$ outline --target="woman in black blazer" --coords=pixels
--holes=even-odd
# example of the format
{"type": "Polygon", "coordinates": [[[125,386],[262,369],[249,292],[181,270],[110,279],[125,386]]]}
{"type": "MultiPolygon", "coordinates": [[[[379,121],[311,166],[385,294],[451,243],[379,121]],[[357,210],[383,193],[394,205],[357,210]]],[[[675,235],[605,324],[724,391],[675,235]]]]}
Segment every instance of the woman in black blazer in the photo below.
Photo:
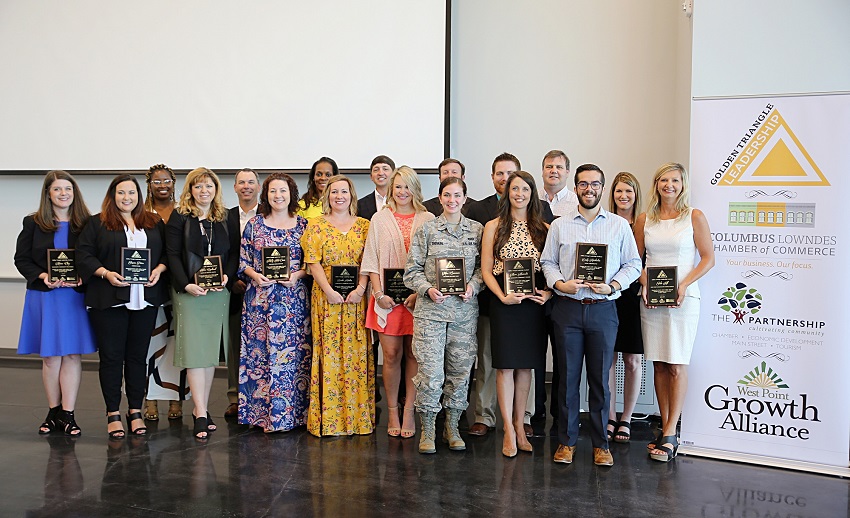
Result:
{"type": "Polygon", "coordinates": [[[38,211],[25,217],[22,230],[18,237],[14,259],[15,266],[28,283],[18,345],[18,354],[39,354],[43,359],[42,377],[49,406],[48,416],[38,429],[39,434],[47,434],[55,430],[62,430],[66,435],[77,436],[82,432],[75,422],[74,410],[81,377],[81,354],[93,353],[96,349],[83,298],[83,290],[79,281],[52,280],[48,278],[47,265],[48,249],[73,249],[80,233],[89,217],[89,213],[75,180],[66,171],[51,171],[45,176],[38,211]]]}
{"type": "Polygon", "coordinates": [[[205,440],[216,428],[208,411],[208,402],[215,366],[219,364],[219,352],[229,337],[229,291],[225,288],[205,288],[198,285],[195,276],[208,256],[219,256],[221,260],[223,285],[227,285],[229,279],[234,279],[239,259],[239,240],[229,238],[239,234],[238,218],[230,218],[222,200],[221,185],[215,173],[206,168],[196,168],[188,174],[177,209],[173,212],[166,226],[166,247],[172,283],[172,298],[175,323],[175,343],[174,366],[187,369],[187,378],[194,404],[194,424],[193,433],[198,440],[205,440]]]}
{"type": "Polygon", "coordinates": [[[166,269],[164,249],[164,227],[160,218],[144,209],[142,192],[136,179],[129,175],[118,175],[110,184],[99,215],[91,217],[79,239],[77,257],[80,274],[88,286],[85,299],[97,341],[100,359],[99,376],[103,395],[107,409],[107,425],[110,438],[119,439],[126,436],[119,411],[123,378],[128,401],[127,420],[131,435],[144,435],[146,431],[141,411],[146,381],[146,355],[158,308],[167,299],[166,282],[158,282],[166,269]],[[150,275],[147,283],[129,283],[122,274],[122,248],[148,249],[150,254],[150,275]]]}

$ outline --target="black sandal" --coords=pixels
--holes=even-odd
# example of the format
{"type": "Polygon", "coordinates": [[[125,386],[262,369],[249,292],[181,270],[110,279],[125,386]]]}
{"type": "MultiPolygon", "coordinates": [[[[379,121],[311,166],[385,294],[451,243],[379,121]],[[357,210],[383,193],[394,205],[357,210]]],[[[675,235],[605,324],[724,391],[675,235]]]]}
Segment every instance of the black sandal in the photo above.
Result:
{"type": "Polygon", "coordinates": [[[132,425],[132,421],[137,420],[143,420],[142,412],[139,411],[131,413],[128,412],[126,415],[128,427],[131,435],[138,436],[146,435],[147,427],[143,425],[137,428],[133,429],[132,425]]]}
{"type": "Polygon", "coordinates": [[[615,429],[614,438],[614,442],[618,443],[625,444],[630,442],[630,422],[624,421],[619,421],[615,429]],[[624,428],[628,431],[624,432],[620,431],[621,428],[624,428]],[[617,438],[619,437],[626,437],[623,439],[617,438]]]}
{"type": "Polygon", "coordinates": [[[208,422],[206,417],[201,417],[199,418],[193,415],[192,415],[194,424],[193,429],[193,434],[196,440],[203,441],[207,441],[209,438],[208,422]],[[201,434],[206,434],[203,436],[199,435],[201,434]]]}
{"type": "Polygon", "coordinates": [[[663,462],[668,462],[676,457],[679,444],[676,435],[671,436],[666,436],[658,439],[655,449],[664,452],[663,454],[655,454],[650,452],[651,459],[663,462]],[[664,444],[671,444],[673,447],[664,446],[664,444]]]}
{"type": "Polygon", "coordinates": [[[55,430],[57,426],[55,420],[57,412],[61,409],[61,405],[55,407],[49,408],[48,414],[43,423],[39,426],[38,433],[41,435],[45,435],[49,434],[55,430]]]}
{"type": "Polygon", "coordinates": [[[74,411],[69,411],[61,409],[57,411],[55,419],[56,428],[62,430],[66,436],[77,437],[81,435],[81,430],[75,421],[74,411]]]}
{"type": "Polygon", "coordinates": [[[606,428],[606,433],[607,439],[609,442],[613,440],[614,434],[616,430],[618,425],[617,421],[611,420],[609,418],[606,428]],[[609,430],[608,431],[607,426],[613,426],[614,428],[613,430],[609,430]]]}
{"type": "Polygon", "coordinates": [[[217,430],[217,426],[213,421],[211,416],[208,411],[207,414],[206,418],[207,422],[207,431],[209,432],[213,432],[217,430]]]}
{"type": "MultiPolygon", "coordinates": [[[[110,439],[123,439],[126,437],[126,433],[123,428],[118,430],[108,431],[108,435],[110,439]]],[[[122,418],[120,414],[116,414],[112,415],[107,415],[107,421],[108,425],[114,422],[121,422],[122,418]]]]}

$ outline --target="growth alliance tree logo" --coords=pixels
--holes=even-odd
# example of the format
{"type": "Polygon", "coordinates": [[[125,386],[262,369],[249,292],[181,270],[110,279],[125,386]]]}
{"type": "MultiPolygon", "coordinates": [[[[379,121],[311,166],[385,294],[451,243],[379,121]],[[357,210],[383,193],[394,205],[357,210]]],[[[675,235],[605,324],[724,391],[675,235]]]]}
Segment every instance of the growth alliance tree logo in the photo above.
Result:
{"type": "Polygon", "coordinates": [[[752,370],[745,375],[737,382],[738,384],[752,387],[774,389],[788,389],[789,387],[779,375],[763,361],[752,370]]]}
{"type": "Polygon", "coordinates": [[[735,316],[734,322],[743,325],[743,319],[748,314],[755,314],[760,311],[762,304],[762,295],[754,288],[748,288],[745,283],[740,282],[724,291],[718,303],[721,309],[735,316]]]}

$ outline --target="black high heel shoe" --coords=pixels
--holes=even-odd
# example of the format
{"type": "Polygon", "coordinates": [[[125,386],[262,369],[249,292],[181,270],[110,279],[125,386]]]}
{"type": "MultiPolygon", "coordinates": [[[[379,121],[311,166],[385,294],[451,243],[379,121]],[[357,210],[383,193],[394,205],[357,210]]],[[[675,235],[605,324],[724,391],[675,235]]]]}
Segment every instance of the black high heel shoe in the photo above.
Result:
{"type": "Polygon", "coordinates": [[[61,409],[61,405],[55,407],[49,408],[48,414],[43,423],[39,426],[38,433],[41,435],[46,435],[52,433],[56,428],[56,424],[55,419],[57,412],[61,409]]]}
{"type": "Polygon", "coordinates": [[[194,424],[193,427],[193,434],[196,440],[201,441],[207,441],[209,438],[208,422],[206,417],[197,417],[192,415],[194,424]],[[205,434],[202,437],[201,434],[205,434]]]}
{"type": "MultiPolygon", "coordinates": [[[[114,439],[118,440],[126,438],[126,433],[123,428],[118,430],[108,431],[108,435],[110,439],[114,439]]],[[[121,422],[122,418],[120,414],[116,414],[112,415],[107,414],[107,423],[109,424],[115,422],[121,422]]]]}
{"type": "Polygon", "coordinates": [[[665,436],[658,439],[655,449],[665,453],[660,454],[650,453],[651,459],[663,462],[668,462],[676,457],[679,445],[677,435],[665,436]],[[670,447],[663,445],[670,444],[670,447]]]}
{"type": "Polygon", "coordinates": [[[217,430],[217,426],[213,421],[211,416],[208,411],[207,414],[206,418],[207,422],[207,431],[209,432],[213,432],[217,430]]]}
{"type": "Polygon", "coordinates": [[[62,430],[66,436],[77,437],[81,434],[81,428],[75,423],[74,411],[69,411],[61,409],[57,412],[55,419],[56,428],[62,430]]]}
{"type": "Polygon", "coordinates": [[[138,436],[146,435],[147,429],[144,425],[134,429],[132,426],[132,421],[137,420],[143,420],[142,412],[138,411],[137,412],[129,413],[129,411],[126,415],[128,427],[131,435],[138,436]]]}

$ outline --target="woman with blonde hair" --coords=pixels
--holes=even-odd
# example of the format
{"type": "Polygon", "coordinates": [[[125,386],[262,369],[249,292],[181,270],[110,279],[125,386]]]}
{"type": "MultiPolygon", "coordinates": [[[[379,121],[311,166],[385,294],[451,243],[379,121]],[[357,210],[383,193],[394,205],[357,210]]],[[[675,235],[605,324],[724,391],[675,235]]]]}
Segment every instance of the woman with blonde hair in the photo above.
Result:
{"type": "Polygon", "coordinates": [[[194,423],[193,433],[197,440],[205,441],[216,428],[208,412],[208,402],[215,366],[219,364],[219,350],[228,336],[229,292],[225,286],[235,275],[239,259],[238,240],[229,238],[240,229],[228,224],[227,211],[222,201],[221,184],[215,173],[206,168],[196,168],[188,174],[177,208],[166,225],[166,248],[172,284],[172,298],[176,325],[174,366],[187,369],[187,377],[195,407],[193,415],[194,423]],[[220,256],[222,268],[222,287],[201,287],[195,277],[208,256],[220,256]]]}
{"type": "Polygon", "coordinates": [[[415,171],[407,166],[400,166],[390,178],[390,192],[386,206],[372,217],[360,272],[368,274],[372,285],[372,298],[367,307],[366,326],[378,332],[383,354],[383,380],[388,402],[388,436],[409,438],[415,435],[415,390],[412,379],[416,375],[418,368],[412,349],[413,321],[412,311],[416,302],[417,294],[412,292],[403,298],[395,298],[384,292],[388,274],[398,281],[402,280],[412,236],[421,225],[435,218],[423,205],[420,182],[415,171]],[[399,422],[398,398],[403,358],[404,364],[406,399],[402,423],[399,422]]]}
{"type": "Polygon", "coordinates": [[[677,163],[666,163],[656,171],[647,212],[639,216],[634,226],[635,237],[639,252],[646,259],[646,266],[676,266],[678,285],[676,305],[671,307],[655,307],[647,305],[646,291],[647,281],[646,268],[642,273],[640,281],[644,288],[641,324],[646,359],[654,361],[654,382],[661,418],[661,432],[658,438],[648,445],[651,459],[665,462],[675,458],[678,449],[677,426],[681,413],[687,388],[687,370],[696,334],[699,316],[700,296],[697,280],[706,274],[714,265],[714,251],[707,219],[702,212],[689,206],[689,177],[684,167],[677,163]],[[697,253],[700,259],[695,261],[697,253]]]}
{"type": "MultiPolygon", "coordinates": [[[[609,388],[611,395],[607,433],[609,441],[624,443],[630,442],[631,419],[639,394],[642,378],[642,365],[643,343],[640,324],[640,282],[636,281],[621,291],[621,296],[615,300],[619,319],[618,331],[614,351],[615,356],[609,375],[609,388]],[[623,390],[623,410],[618,422],[616,412],[616,355],[621,352],[624,367],[623,390]]],[[[639,182],[635,176],[627,172],[620,172],[614,177],[609,204],[609,211],[622,217],[633,227],[640,211],[641,201],[641,192],[639,182]]]]}
{"type": "Polygon", "coordinates": [[[75,422],[74,411],[81,378],[81,355],[96,352],[94,337],[86,312],[81,281],[65,281],[61,277],[51,279],[48,274],[47,249],[73,249],[90,215],[76,182],[68,172],[55,170],[45,174],[38,210],[23,219],[23,228],[18,236],[14,257],[15,266],[27,282],[25,300],[18,345],[18,354],[39,354],[42,359],[42,378],[49,406],[47,417],[37,430],[43,436],[59,429],[69,436],[78,436],[82,432],[75,422]]]}
{"type": "Polygon", "coordinates": [[[373,432],[375,416],[373,352],[365,328],[365,294],[368,281],[367,275],[361,272],[355,277],[356,285],[351,292],[344,295],[332,286],[334,266],[360,266],[369,225],[365,219],[356,217],[357,199],[353,183],[346,176],[338,175],[331,178],[322,195],[321,202],[323,215],[311,219],[301,239],[305,263],[309,268],[314,280],[311,299],[311,321],[313,337],[313,348],[307,430],[315,436],[369,434],[373,432]]]}

